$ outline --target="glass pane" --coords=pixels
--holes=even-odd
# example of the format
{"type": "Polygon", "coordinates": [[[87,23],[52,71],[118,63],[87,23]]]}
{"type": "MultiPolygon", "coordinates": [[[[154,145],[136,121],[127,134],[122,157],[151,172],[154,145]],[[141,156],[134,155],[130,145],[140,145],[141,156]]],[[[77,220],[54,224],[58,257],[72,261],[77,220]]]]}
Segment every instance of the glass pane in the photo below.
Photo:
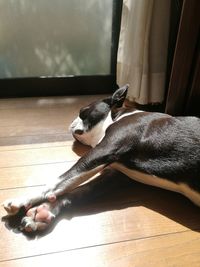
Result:
{"type": "Polygon", "coordinates": [[[110,74],[112,22],[112,0],[30,0],[0,0],[0,78],[15,77],[55,76],[110,74]]]}

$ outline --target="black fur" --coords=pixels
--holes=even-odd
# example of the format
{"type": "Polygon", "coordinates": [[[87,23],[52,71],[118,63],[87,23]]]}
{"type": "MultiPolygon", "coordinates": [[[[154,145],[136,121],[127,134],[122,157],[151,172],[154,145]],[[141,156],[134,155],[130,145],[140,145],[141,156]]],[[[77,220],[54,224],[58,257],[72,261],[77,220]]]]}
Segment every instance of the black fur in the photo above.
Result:
{"type": "Polygon", "coordinates": [[[109,104],[103,101],[98,101],[80,110],[79,116],[83,121],[83,122],[87,129],[85,130],[88,131],[95,126],[101,121],[105,118],[110,110],[109,104]]]}

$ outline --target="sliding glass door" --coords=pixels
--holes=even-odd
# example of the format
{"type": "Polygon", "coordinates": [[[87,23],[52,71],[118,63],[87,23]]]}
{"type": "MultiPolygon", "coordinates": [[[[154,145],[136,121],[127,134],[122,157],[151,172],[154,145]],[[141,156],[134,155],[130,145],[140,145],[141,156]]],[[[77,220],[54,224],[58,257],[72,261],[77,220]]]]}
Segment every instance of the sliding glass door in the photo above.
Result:
{"type": "Polygon", "coordinates": [[[116,54],[120,21],[121,1],[107,0],[56,0],[0,0],[0,96],[19,95],[41,95],[83,93],[90,93],[93,87],[93,93],[103,93],[107,90],[100,87],[106,86],[115,87],[115,70],[116,54]],[[95,90],[95,83],[98,83],[95,90]],[[83,88],[79,88],[82,84],[83,88]]]}

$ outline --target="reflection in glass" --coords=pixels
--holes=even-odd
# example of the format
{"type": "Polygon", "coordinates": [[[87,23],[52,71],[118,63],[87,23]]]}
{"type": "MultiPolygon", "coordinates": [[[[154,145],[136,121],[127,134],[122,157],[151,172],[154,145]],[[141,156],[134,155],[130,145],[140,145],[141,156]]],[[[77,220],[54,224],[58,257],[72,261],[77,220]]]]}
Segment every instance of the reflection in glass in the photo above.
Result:
{"type": "Polygon", "coordinates": [[[0,78],[15,77],[55,76],[76,75],[110,74],[111,35],[112,31],[112,0],[72,0],[33,0],[0,0],[0,78]]]}

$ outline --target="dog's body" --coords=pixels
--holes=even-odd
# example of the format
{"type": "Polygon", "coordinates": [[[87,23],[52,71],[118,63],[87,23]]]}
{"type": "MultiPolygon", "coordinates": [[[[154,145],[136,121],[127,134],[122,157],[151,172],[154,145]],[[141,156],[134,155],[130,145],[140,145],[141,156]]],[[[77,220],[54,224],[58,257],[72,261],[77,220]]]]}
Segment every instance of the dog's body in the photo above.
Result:
{"type": "MultiPolygon", "coordinates": [[[[178,192],[186,196],[197,205],[200,206],[200,119],[193,117],[173,117],[167,114],[146,112],[134,109],[126,109],[122,107],[124,101],[129,87],[125,86],[115,92],[112,97],[91,104],[81,110],[79,116],[71,125],[71,132],[76,139],[85,144],[94,147],[74,165],[70,170],[63,174],[53,186],[37,196],[29,199],[7,201],[4,206],[8,213],[16,213],[20,207],[24,206],[28,209],[40,202],[47,201],[54,202],[58,196],[71,191],[79,185],[94,175],[108,166],[114,168],[130,177],[131,178],[140,182],[178,192]]],[[[27,215],[23,220],[24,229],[30,231],[46,228],[46,225],[41,226],[42,221],[36,222],[35,217],[27,215]]],[[[54,212],[50,209],[53,215],[57,215],[58,211],[54,212]]]]}

